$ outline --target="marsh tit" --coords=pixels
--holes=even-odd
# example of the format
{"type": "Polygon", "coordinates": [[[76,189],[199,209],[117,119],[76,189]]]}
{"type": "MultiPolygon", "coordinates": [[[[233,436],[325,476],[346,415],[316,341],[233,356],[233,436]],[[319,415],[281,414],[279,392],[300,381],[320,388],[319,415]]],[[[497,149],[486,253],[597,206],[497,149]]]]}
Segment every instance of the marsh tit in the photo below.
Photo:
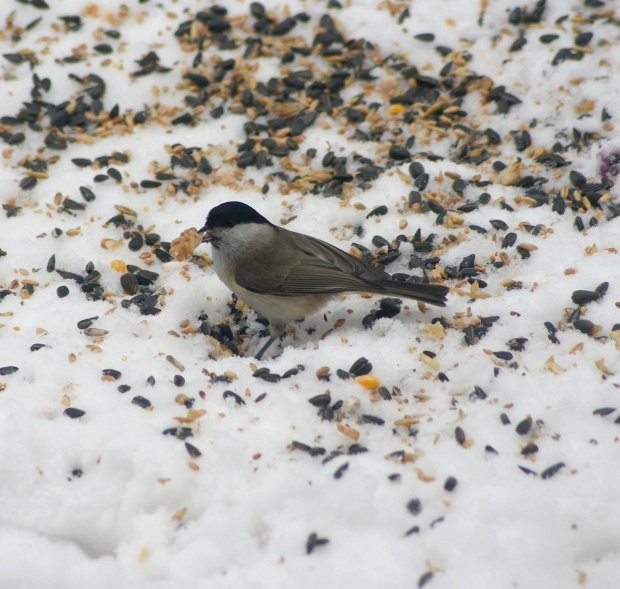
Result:
{"type": "Polygon", "coordinates": [[[449,288],[443,285],[397,281],[383,270],[316,238],[275,226],[251,207],[241,202],[231,201],[214,207],[209,213],[205,225],[199,232],[204,233],[202,241],[211,243],[215,271],[222,282],[242,300],[269,321],[270,338],[255,357],[259,360],[265,352],[284,332],[285,324],[315,312],[336,294],[353,291],[404,297],[443,307],[449,288]]]}

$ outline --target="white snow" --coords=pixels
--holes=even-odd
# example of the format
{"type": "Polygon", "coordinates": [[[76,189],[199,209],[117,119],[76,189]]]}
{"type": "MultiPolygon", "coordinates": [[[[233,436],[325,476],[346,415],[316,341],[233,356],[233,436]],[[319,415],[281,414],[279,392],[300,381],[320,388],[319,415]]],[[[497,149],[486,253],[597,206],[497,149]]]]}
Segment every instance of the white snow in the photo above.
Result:
{"type": "MultiPolygon", "coordinates": [[[[134,189],[129,183],[154,178],[156,167],[171,161],[165,146],[215,146],[208,159],[216,170],[244,139],[243,117],[228,113],[216,121],[207,113],[222,101],[218,97],[199,115],[196,127],[149,125],[87,143],[70,143],[66,151],[41,150],[44,157],[61,156],[32,190],[21,190],[22,158],[43,148],[44,134],[26,130],[26,141],[2,155],[0,201],[23,207],[16,217],[0,215],[0,288],[14,292],[0,301],[0,367],[15,366],[20,370],[0,377],[0,587],[65,589],[82,588],[391,588],[417,587],[426,572],[432,572],[427,588],[615,587],[620,566],[619,447],[620,356],[613,340],[589,337],[568,324],[572,292],[610,282],[606,296],[587,305],[585,318],[602,327],[596,337],[606,336],[620,319],[617,218],[577,232],[572,214],[514,204],[523,191],[512,186],[467,187],[469,199],[489,191],[491,203],[463,216],[466,223],[486,227],[488,234],[435,225],[436,214],[417,215],[402,209],[411,188],[391,169],[363,190],[356,186],[349,202],[308,193],[280,194],[274,179],[266,196],[259,189],[277,167],[245,170],[257,186],[239,191],[213,183],[194,196],[163,196],[163,189],[134,189]],[[446,247],[441,266],[455,265],[472,252],[480,263],[500,254],[502,233],[489,226],[489,219],[501,219],[536,249],[526,261],[509,248],[510,264],[481,274],[490,297],[476,300],[452,292],[446,308],[421,311],[410,301],[400,314],[364,330],[361,321],[378,302],[351,293],[294,327],[279,355],[256,364],[279,374],[302,364],[299,374],[274,384],[252,377],[252,356],[261,346],[252,310],[245,357],[210,358],[211,346],[200,333],[182,333],[182,320],[197,328],[201,312],[213,323],[228,319],[230,293],[212,271],[188,262],[145,263],[123,243],[117,250],[102,249],[102,239],[123,239],[123,229],[104,225],[121,204],[137,212],[136,222],[171,241],[187,228],[201,227],[210,208],[229,199],[247,201],[269,219],[336,244],[347,251],[354,241],[373,249],[371,237],[437,233],[437,242],[461,232],[462,242],[446,247]],[[158,272],[157,289],[168,293],[161,313],[150,317],[120,306],[124,296],[113,259],[158,272]],[[358,431],[366,453],[346,454],[354,441],[321,417],[307,399],[329,390],[334,402],[357,397],[361,406],[339,422],[358,431]],[[53,253],[57,268],[82,274],[90,260],[102,275],[101,285],[116,295],[106,301],[88,301],[77,284],[45,269],[53,253]],[[122,182],[92,183],[97,170],[75,167],[71,158],[94,158],[117,151],[131,153],[122,182]],[[335,373],[362,356],[368,358],[381,385],[402,391],[389,402],[335,373]],[[473,319],[500,316],[479,343],[466,347],[462,329],[473,319]],[[528,340],[523,351],[513,351],[515,367],[491,355],[517,336],[528,340]],[[206,413],[188,425],[177,421],[188,409],[174,400],[180,393],[196,399],[192,408],[206,413]],[[57,192],[87,206],[73,216],[58,211],[53,199],[57,192]],[[429,339],[428,323],[443,315],[452,325],[443,339],[429,339]],[[97,316],[93,327],[110,332],[97,342],[77,328],[77,321],[97,316]],[[23,299],[12,280],[36,280],[33,296],[23,299]],[[183,441],[161,432],[179,426],[193,427],[193,436],[183,441]],[[424,350],[434,353],[445,381],[419,357],[424,350]],[[306,541],[312,532],[330,541],[306,554],[306,541]],[[316,457],[292,447],[294,441],[327,450],[316,457]],[[237,376],[231,383],[212,383],[207,373],[222,375],[228,370],[237,376]],[[549,341],[546,320],[560,327],[558,345],[549,341]],[[514,428],[531,415],[532,432],[520,436],[514,428]],[[78,187],[90,185],[97,199],[85,204],[78,187]],[[543,224],[547,231],[533,236],[518,226],[543,224]],[[543,470],[559,462],[566,465],[553,476],[542,480],[543,470]],[[118,381],[101,380],[103,368],[122,372],[118,381]],[[371,209],[386,204],[388,215],[365,219],[371,209]],[[138,394],[153,403],[149,411],[130,402],[138,394]],[[68,405],[86,412],[76,420],[63,414],[68,405]],[[383,427],[362,422],[362,414],[384,419],[383,427]],[[405,416],[418,418],[411,428],[393,424],[405,416]],[[540,449],[527,457],[520,452],[530,440],[540,449]],[[423,507],[417,516],[406,505],[417,497],[423,507]],[[330,382],[318,380],[316,372],[329,366],[330,382]],[[466,433],[463,447],[454,439],[457,426],[466,433]],[[521,289],[506,290],[507,279],[523,282],[521,289]],[[608,416],[592,415],[603,406],[617,409],[608,416]],[[199,448],[200,457],[190,457],[183,443],[199,448]],[[241,406],[223,392],[232,390],[246,402],[241,406]],[[453,491],[443,489],[448,476],[458,479],[453,491]],[[186,378],[183,388],[172,384],[177,373],[186,378]],[[64,299],[55,292],[63,284],[71,291],[64,299]],[[473,400],[474,385],[489,397],[473,400]],[[499,208],[503,198],[515,211],[499,208]],[[321,338],[340,319],[345,323],[321,338]],[[181,373],[166,356],[184,365],[181,373]],[[322,463],[335,450],[343,454],[322,463]]],[[[383,2],[349,0],[342,9],[326,9],[327,2],[294,0],[287,3],[264,1],[278,19],[306,11],[314,20],[327,11],[349,36],[374,42],[382,54],[401,53],[425,75],[437,77],[445,61],[434,47],[445,45],[472,55],[466,67],[523,100],[506,115],[494,115],[495,104],[481,105],[477,92],[463,98],[469,119],[502,135],[502,155],[479,167],[450,160],[452,138],[417,139],[412,151],[442,154],[444,161],[423,161],[435,190],[451,191],[448,172],[492,178],[491,161],[517,157],[509,131],[528,128],[535,146],[571,143],[571,130],[601,132],[601,109],[617,118],[618,29],[603,18],[587,24],[574,18],[615,8],[587,8],[583,2],[548,3],[541,25],[513,27],[506,20],[514,2],[479,3],[471,0],[400,3],[394,17],[383,2]],[[553,56],[583,30],[594,31],[591,55],[552,67],[553,56]],[[519,53],[507,51],[521,29],[529,41],[519,53]],[[584,119],[575,112],[583,100],[596,103],[584,119]],[[540,44],[538,36],[554,31],[561,37],[551,44],[540,44]],[[435,42],[423,43],[412,36],[434,31],[435,42]],[[411,18],[396,22],[405,7],[411,18]]],[[[155,102],[187,112],[179,71],[190,67],[197,51],[182,51],[173,34],[176,27],[210,2],[101,2],[97,16],[86,16],[88,1],[64,0],[43,11],[16,1],[0,6],[0,55],[31,47],[43,63],[33,69],[0,58],[0,115],[15,115],[30,96],[33,73],[53,81],[43,100],[57,105],[85,88],[67,77],[98,73],[107,83],[104,106],[138,111],[155,102]],[[146,52],[155,51],[172,73],[129,79],[146,52]],[[53,28],[68,14],[82,14],[84,28],[67,34],[53,28]],[[43,21],[14,43],[7,19],[22,27],[40,16],[43,21]],[[89,59],[72,65],[60,61],[83,43],[89,59]],[[96,30],[118,29],[122,39],[94,38],[96,30]],[[91,47],[109,42],[115,53],[100,56],[91,47]],[[118,22],[111,18],[126,4],[132,14],[118,22]]],[[[565,186],[570,168],[598,183],[601,153],[617,153],[618,132],[612,128],[594,145],[562,154],[572,163],[543,189],[565,186]]],[[[298,154],[315,146],[317,167],[325,153],[376,155],[372,143],[355,143],[333,128],[308,128],[298,154]]],[[[389,272],[421,273],[406,267],[413,247],[407,243],[389,272]]],[[[262,60],[260,80],[278,75],[279,60],[262,60]]],[[[224,4],[232,15],[248,15],[249,1],[224,4]]],[[[219,52],[215,45],[204,50],[205,64],[219,52]]],[[[220,57],[242,56],[245,45],[220,57]]],[[[302,32],[310,43],[316,29],[302,32]]]]}

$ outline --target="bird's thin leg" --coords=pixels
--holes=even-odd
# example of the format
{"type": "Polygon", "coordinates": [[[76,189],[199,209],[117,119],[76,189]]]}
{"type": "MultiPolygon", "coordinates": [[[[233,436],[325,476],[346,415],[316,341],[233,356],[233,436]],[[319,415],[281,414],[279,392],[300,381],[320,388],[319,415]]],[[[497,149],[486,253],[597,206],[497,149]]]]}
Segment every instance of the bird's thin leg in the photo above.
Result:
{"type": "Polygon", "coordinates": [[[275,337],[271,336],[266,343],[259,351],[254,358],[258,361],[260,361],[263,355],[272,344],[277,340],[279,336],[275,337]]]}
{"type": "Polygon", "coordinates": [[[284,335],[284,323],[274,323],[270,322],[269,328],[270,332],[270,337],[266,344],[259,350],[255,357],[256,360],[261,360],[263,355],[272,344],[282,336],[284,335]]]}

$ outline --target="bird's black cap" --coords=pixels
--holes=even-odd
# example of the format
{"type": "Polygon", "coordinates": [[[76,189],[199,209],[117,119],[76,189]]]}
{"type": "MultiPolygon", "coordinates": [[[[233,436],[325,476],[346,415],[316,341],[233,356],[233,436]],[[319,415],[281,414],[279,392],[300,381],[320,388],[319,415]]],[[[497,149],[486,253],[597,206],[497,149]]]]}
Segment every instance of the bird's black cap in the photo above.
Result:
{"type": "Polygon", "coordinates": [[[271,225],[271,223],[254,209],[246,204],[236,201],[229,201],[212,208],[207,217],[205,226],[199,232],[209,231],[215,228],[233,227],[237,225],[247,223],[264,224],[271,225]]]}

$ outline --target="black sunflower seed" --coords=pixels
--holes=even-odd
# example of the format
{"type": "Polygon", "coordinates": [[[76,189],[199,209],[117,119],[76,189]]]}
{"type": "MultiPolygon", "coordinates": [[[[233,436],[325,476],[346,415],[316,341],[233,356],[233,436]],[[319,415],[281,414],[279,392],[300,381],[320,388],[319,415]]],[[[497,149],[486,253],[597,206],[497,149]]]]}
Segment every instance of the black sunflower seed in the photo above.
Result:
{"type": "Polygon", "coordinates": [[[462,446],[466,439],[466,438],[464,430],[460,427],[457,426],[455,429],[455,438],[458,444],[462,446]]]}
{"type": "Polygon", "coordinates": [[[406,506],[407,510],[413,515],[417,515],[421,512],[422,508],[422,505],[420,499],[416,498],[414,498],[409,501],[406,506]]]}
{"type": "Polygon", "coordinates": [[[25,176],[19,183],[19,187],[23,189],[24,190],[28,190],[33,188],[37,183],[37,178],[33,176],[25,176]]]}
{"type": "Polygon", "coordinates": [[[389,390],[384,386],[380,386],[377,390],[382,399],[387,400],[391,400],[392,396],[389,390]]]}
{"type": "Polygon", "coordinates": [[[418,580],[418,588],[421,589],[430,581],[432,580],[434,576],[434,572],[432,571],[427,571],[423,574],[422,574],[418,580]]]}
{"type": "Polygon", "coordinates": [[[81,320],[77,322],[77,327],[82,330],[87,328],[93,325],[93,323],[100,317],[96,316],[95,316],[81,320]]]}
{"type": "Polygon", "coordinates": [[[310,453],[312,449],[310,446],[298,441],[292,441],[292,444],[293,448],[302,451],[309,453],[310,453]]]}
{"type": "Polygon", "coordinates": [[[324,407],[328,406],[331,402],[331,396],[328,394],[320,394],[308,399],[309,403],[317,407],[324,407]]]}
{"type": "Polygon", "coordinates": [[[513,137],[517,151],[521,152],[528,148],[531,144],[531,137],[528,131],[524,130],[513,133],[513,137]]]}
{"type": "Polygon", "coordinates": [[[226,390],[223,394],[223,398],[225,399],[229,397],[232,397],[237,405],[245,405],[245,401],[237,394],[232,391],[226,390]]]}
{"type": "Polygon", "coordinates": [[[527,417],[527,418],[523,420],[516,426],[515,431],[520,435],[525,435],[529,433],[531,429],[533,421],[531,417],[527,417]]]}
{"type": "Polygon", "coordinates": [[[81,418],[84,414],[85,416],[85,411],[84,411],[80,409],[70,407],[66,409],[63,413],[72,419],[81,418]]]}
{"type": "Polygon", "coordinates": [[[576,290],[571,294],[571,299],[575,304],[580,305],[584,305],[596,300],[599,298],[599,294],[593,291],[581,290],[576,290]]]}
{"type": "Polygon", "coordinates": [[[343,475],[345,471],[349,468],[349,463],[347,462],[338,467],[337,469],[332,476],[336,479],[340,479],[343,475]]]}
{"type": "Polygon", "coordinates": [[[388,152],[388,157],[395,160],[406,160],[411,158],[411,154],[405,147],[397,145],[391,145],[388,152]]]}
{"type": "Polygon", "coordinates": [[[603,407],[605,408],[600,408],[593,411],[593,415],[606,416],[612,413],[617,409],[609,407],[603,407]]]}
{"type": "Polygon", "coordinates": [[[585,176],[579,172],[575,170],[571,170],[569,174],[569,178],[572,184],[577,188],[581,188],[586,185],[587,181],[585,176]]]}
{"type": "Polygon", "coordinates": [[[594,322],[584,319],[577,319],[573,321],[573,326],[578,330],[583,333],[587,335],[591,333],[594,327],[594,322]]]}
{"type": "Polygon", "coordinates": [[[488,396],[484,390],[480,387],[478,385],[474,385],[474,390],[469,396],[470,400],[474,401],[475,400],[483,400],[487,398],[488,396]]]}
{"type": "Polygon", "coordinates": [[[181,375],[178,375],[178,374],[174,376],[173,381],[175,386],[180,387],[184,386],[185,382],[185,378],[181,375]]]}
{"type": "Polygon", "coordinates": [[[142,408],[147,408],[151,406],[151,402],[147,398],[138,395],[133,398],[131,402],[133,404],[135,404],[142,408]]]}
{"type": "Polygon", "coordinates": [[[109,376],[113,378],[114,380],[118,380],[121,376],[122,375],[120,371],[113,369],[103,369],[102,372],[105,376],[109,376]]]}
{"type": "Polygon", "coordinates": [[[14,366],[6,366],[4,367],[0,367],[0,376],[3,376],[12,374],[18,371],[19,369],[18,367],[14,366]]]}
{"type": "Polygon", "coordinates": [[[156,244],[160,241],[160,235],[159,235],[155,233],[148,233],[144,235],[144,239],[145,243],[149,246],[153,246],[156,244]]]}
{"type": "Polygon", "coordinates": [[[79,189],[82,197],[85,201],[90,202],[95,200],[95,194],[89,189],[83,186],[80,186],[79,189]]]}
{"type": "Polygon", "coordinates": [[[252,166],[255,162],[256,157],[256,153],[251,151],[245,151],[240,154],[237,159],[237,166],[242,169],[252,166]]]}
{"type": "MultiPolygon", "coordinates": [[[[175,118],[171,122],[172,126],[181,125],[188,125],[195,121],[194,116],[190,113],[185,113],[175,118]]],[[[151,181],[146,180],[142,182],[155,182],[151,181]]],[[[154,186],[142,186],[145,187],[156,187],[154,186]]]]}
{"type": "Polygon", "coordinates": [[[517,237],[516,233],[512,232],[510,232],[505,235],[502,241],[502,249],[504,249],[512,246],[516,243],[517,237]]]}
{"type": "Polygon", "coordinates": [[[162,185],[162,182],[161,182],[154,180],[149,180],[145,179],[140,182],[140,187],[148,189],[152,188],[156,188],[162,185]]]}
{"type": "Polygon", "coordinates": [[[137,233],[133,235],[128,244],[128,248],[132,251],[138,251],[143,247],[144,243],[144,239],[141,233],[137,233]]]}
{"type": "Polygon", "coordinates": [[[599,297],[600,298],[602,298],[607,292],[609,286],[609,282],[604,282],[602,283],[596,287],[595,291],[599,297]]]}
{"type": "Polygon", "coordinates": [[[414,179],[421,175],[425,173],[425,170],[423,164],[417,161],[413,162],[409,165],[409,172],[412,177],[414,179]]]}
{"type": "Polygon", "coordinates": [[[555,153],[545,153],[535,158],[534,162],[540,163],[544,165],[549,168],[555,169],[560,168],[569,164],[570,162],[567,161],[559,155],[555,153]]]}
{"type": "Polygon", "coordinates": [[[361,357],[353,363],[348,372],[355,377],[365,375],[371,373],[373,366],[365,357],[361,357]]]}
{"type": "Polygon", "coordinates": [[[96,270],[92,270],[92,271],[88,273],[86,277],[84,279],[84,285],[96,283],[100,280],[101,276],[100,272],[96,270]]]}
{"type": "Polygon", "coordinates": [[[202,454],[202,452],[197,448],[191,444],[187,442],[185,442],[185,446],[186,450],[191,457],[195,459],[195,458],[199,458],[202,454]]]}
{"type": "Polygon", "coordinates": [[[252,375],[253,377],[259,378],[268,382],[278,382],[281,378],[281,376],[277,374],[271,373],[270,368],[263,367],[256,370],[252,375]]]}
{"type": "Polygon", "coordinates": [[[580,216],[576,216],[575,218],[574,225],[577,229],[579,231],[583,231],[585,230],[585,226],[583,222],[583,220],[580,216]]]}
{"type": "Polygon", "coordinates": [[[126,385],[122,384],[124,385],[119,385],[117,388],[118,391],[123,394],[129,391],[132,388],[128,385],[126,385]]]}
{"type": "Polygon", "coordinates": [[[166,429],[162,433],[165,435],[171,435],[183,441],[189,437],[193,437],[193,433],[190,427],[180,427],[178,428],[174,427],[166,429]]]}
{"type": "Polygon", "coordinates": [[[363,422],[369,424],[378,425],[380,426],[385,424],[385,422],[381,417],[365,414],[364,413],[361,417],[363,422]]]}
{"type": "Polygon", "coordinates": [[[577,35],[574,41],[574,44],[581,47],[587,46],[593,37],[593,33],[591,32],[584,32],[577,35]]]}
{"type": "Polygon", "coordinates": [[[423,173],[421,174],[415,178],[414,183],[415,188],[419,191],[424,191],[428,185],[430,178],[429,174],[427,173],[423,173]]]}
{"type": "Polygon", "coordinates": [[[142,269],[136,267],[135,266],[131,268],[128,265],[128,269],[131,273],[132,271],[137,279],[139,284],[146,286],[151,284],[159,278],[159,274],[154,272],[142,269]],[[135,270],[131,269],[135,267],[135,270]]]}
{"type": "Polygon", "coordinates": [[[559,35],[555,34],[544,34],[546,35],[542,35],[538,38],[541,43],[548,44],[559,38],[559,35]]]}
{"type": "Polygon", "coordinates": [[[514,351],[523,351],[525,348],[525,343],[529,340],[526,338],[519,337],[521,338],[514,338],[508,341],[507,344],[509,348],[510,349],[514,351]]]}
{"type": "Polygon", "coordinates": [[[562,461],[551,466],[544,470],[541,474],[541,478],[543,479],[547,479],[552,477],[560,470],[564,467],[567,466],[562,461]]]}
{"type": "Polygon", "coordinates": [[[314,532],[308,536],[306,543],[306,553],[311,554],[317,546],[325,545],[330,542],[328,538],[321,538],[314,532]]]}
{"type": "Polygon", "coordinates": [[[122,176],[119,170],[117,170],[117,169],[112,167],[107,170],[108,175],[116,181],[120,183],[122,182],[122,176]]]}
{"type": "Polygon", "coordinates": [[[79,284],[83,284],[84,280],[84,277],[79,275],[72,272],[66,272],[63,270],[56,270],[56,271],[61,277],[66,279],[69,280],[74,280],[79,284]]]}
{"type": "Polygon", "coordinates": [[[359,444],[352,444],[349,448],[347,453],[350,455],[355,455],[368,452],[367,448],[359,444]]]}
{"type": "Polygon", "coordinates": [[[539,450],[538,446],[534,443],[530,442],[521,450],[521,454],[524,455],[529,455],[537,453],[539,450]]]}
{"type": "Polygon", "coordinates": [[[382,216],[388,213],[388,207],[384,205],[380,205],[382,206],[377,207],[371,211],[371,212],[366,215],[366,218],[369,218],[373,216],[382,216]]]}
{"type": "Polygon", "coordinates": [[[75,158],[71,160],[76,166],[80,167],[84,167],[91,166],[93,162],[89,159],[85,158],[75,158]]]}
{"type": "Polygon", "coordinates": [[[10,145],[18,145],[25,141],[25,134],[20,132],[13,135],[8,139],[7,143],[10,145]]]}
{"type": "Polygon", "coordinates": [[[456,487],[458,483],[457,479],[455,477],[451,476],[446,479],[446,480],[444,484],[444,489],[449,492],[453,491],[456,487]]]}
{"type": "Polygon", "coordinates": [[[139,285],[138,280],[134,274],[130,273],[126,273],[121,276],[120,280],[121,286],[126,294],[131,295],[135,295],[139,289],[139,285]]]}
{"type": "Polygon", "coordinates": [[[103,43],[97,45],[93,47],[94,50],[104,55],[110,54],[113,52],[113,48],[108,44],[107,43],[103,43]]]}
{"type": "Polygon", "coordinates": [[[323,421],[331,421],[333,420],[335,416],[335,412],[333,408],[327,406],[325,407],[320,408],[317,414],[321,419],[323,421]]]}

